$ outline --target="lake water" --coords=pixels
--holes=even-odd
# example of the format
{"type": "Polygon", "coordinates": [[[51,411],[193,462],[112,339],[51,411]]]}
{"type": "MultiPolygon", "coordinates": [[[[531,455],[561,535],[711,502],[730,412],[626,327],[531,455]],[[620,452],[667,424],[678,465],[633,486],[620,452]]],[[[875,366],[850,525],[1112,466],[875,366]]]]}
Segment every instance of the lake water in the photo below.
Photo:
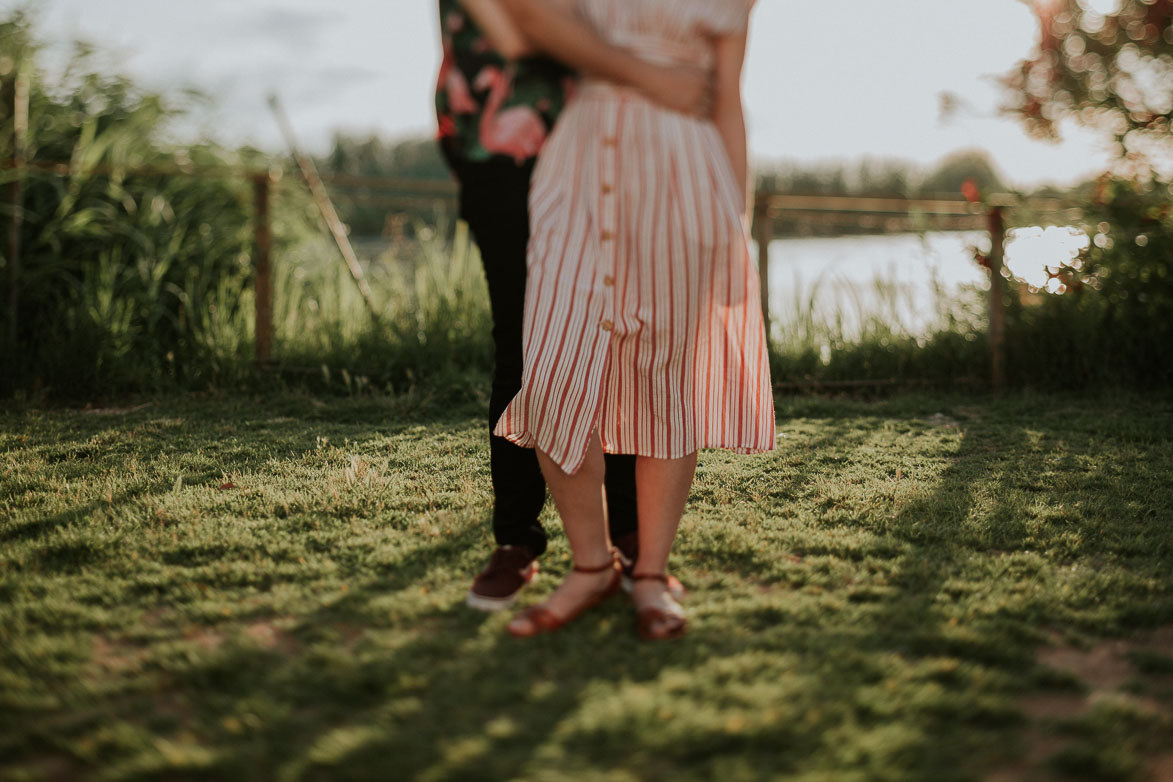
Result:
{"type": "MultiPolygon", "coordinates": [[[[975,248],[986,254],[990,248],[989,234],[983,231],[907,234],[775,239],[771,244],[769,279],[769,304],[774,331],[812,329],[821,335],[840,334],[849,339],[858,335],[864,322],[880,320],[893,330],[915,336],[927,335],[950,312],[984,323],[985,304],[981,292],[989,289],[988,273],[974,258],[975,248]]],[[[1037,288],[1049,287],[1048,271],[1072,262],[1088,244],[1088,236],[1076,227],[1022,227],[1008,232],[1005,265],[1016,277],[1037,288]]],[[[413,265],[416,252],[399,255],[387,239],[354,238],[356,248],[361,258],[401,259],[413,265]]],[[[425,243],[433,239],[430,233],[422,237],[425,243]]]]}
{"type": "Polygon", "coordinates": [[[825,323],[840,323],[847,336],[858,331],[861,319],[877,316],[915,336],[930,330],[942,310],[968,286],[988,287],[988,272],[974,260],[974,247],[989,251],[988,233],[979,231],[822,238],[782,238],[770,243],[769,296],[771,316],[776,329],[812,318],[825,323]]]}

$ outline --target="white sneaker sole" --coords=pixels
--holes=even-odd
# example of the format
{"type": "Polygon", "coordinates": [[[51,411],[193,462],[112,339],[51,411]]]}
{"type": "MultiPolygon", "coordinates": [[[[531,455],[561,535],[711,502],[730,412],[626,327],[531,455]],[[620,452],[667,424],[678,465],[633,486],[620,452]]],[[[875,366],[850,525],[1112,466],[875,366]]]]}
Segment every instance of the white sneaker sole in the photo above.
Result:
{"type": "Polygon", "coordinates": [[[506,598],[495,598],[478,595],[470,591],[467,595],[465,602],[468,607],[487,612],[498,612],[508,608],[517,600],[518,593],[506,598]]]}
{"type": "Polygon", "coordinates": [[[497,612],[507,609],[515,603],[522,590],[538,578],[539,572],[535,567],[534,572],[516,592],[507,597],[497,598],[480,595],[470,590],[467,594],[465,602],[467,606],[484,612],[497,612]]]}

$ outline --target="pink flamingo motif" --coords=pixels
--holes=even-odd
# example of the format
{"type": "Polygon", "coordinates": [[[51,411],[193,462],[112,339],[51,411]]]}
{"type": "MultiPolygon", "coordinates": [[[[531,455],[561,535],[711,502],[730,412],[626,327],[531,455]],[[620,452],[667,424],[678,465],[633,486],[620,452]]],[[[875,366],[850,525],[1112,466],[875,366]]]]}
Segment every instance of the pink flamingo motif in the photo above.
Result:
{"type": "Polygon", "coordinates": [[[447,94],[450,111],[455,114],[471,114],[476,113],[478,106],[471,94],[468,83],[459,69],[454,66],[455,61],[451,41],[445,40],[443,57],[438,80],[447,94]]]}
{"type": "Polygon", "coordinates": [[[509,155],[519,164],[538,153],[546,137],[546,129],[539,115],[531,108],[524,106],[517,106],[501,111],[501,106],[508,95],[512,84],[512,76],[493,66],[487,66],[477,75],[473,86],[477,91],[490,90],[489,98],[480,121],[480,140],[485,149],[493,153],[509,155]]]}

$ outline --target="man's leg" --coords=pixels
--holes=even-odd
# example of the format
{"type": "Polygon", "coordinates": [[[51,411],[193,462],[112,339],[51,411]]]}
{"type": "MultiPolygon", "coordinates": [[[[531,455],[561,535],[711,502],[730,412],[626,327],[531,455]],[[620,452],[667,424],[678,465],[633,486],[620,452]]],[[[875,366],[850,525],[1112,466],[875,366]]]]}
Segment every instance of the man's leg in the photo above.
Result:
{"type": "MultiPolygon", "coordinates": [[[[461,215],[468,223],[480,250],[489,291],[494,327],[495,365],[489,411],[490,432],[521,385],[523,365],[522,338],[526,274],[526,250],[529,236],[528,213],[529,168],[497,162],[467,165],[461,169],[461,215]]],[[[547,538],[538,520],[547,491],[535,453],[490,433],[490,466],[495,499],[493,521],[494,536],[499,547],[485,572],[479,575],[468,600],[475,607],[494,609],[506,607],[537,569],[531,561],[545,551],[547,538]]]]}
{"type": "Polygon", "coordinates": [[[636,456],[624,454],[606,454],[605,459],[606,474],[605,481],[608,526],[612,542],[616,544],[636,534],[638,530],[637,500],[635,476],[636,456]]]}

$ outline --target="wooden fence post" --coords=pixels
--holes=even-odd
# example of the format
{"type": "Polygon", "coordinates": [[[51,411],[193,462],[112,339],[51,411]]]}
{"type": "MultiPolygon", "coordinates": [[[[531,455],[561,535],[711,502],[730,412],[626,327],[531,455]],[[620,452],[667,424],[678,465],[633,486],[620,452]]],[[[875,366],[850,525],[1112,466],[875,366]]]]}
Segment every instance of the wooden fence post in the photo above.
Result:
{"type": "Polygon", "coordinates": [[[348,267],[373,322],[378,326],[379,316],[373,301],[373,296],[358,258],[348,237],[348,230],[339,217],[312,159],[301,152],[295,138],[292,125],[275,95],[270,95],[269,103],[283,135],[317,206],[348,267]]]}
{"type": "Polygon", "coordinates": [[[252,174],[255,206],[254,223],[255,319],[256,361],[262,367],[271,361],[273,333],[273,295],[271,275],[270,182],[270,174],[266,172],[252,174]]]}
{"type": "Polygon", "coordinates": [[[761,305],[767,340],[769,344],[771,331],[771,322],[769,308],[769,246],[773,238],[773,228],[769,210],[769,195],[763,192],[755,193],[753,231],[758,250],[758,267],[760,282],[761,305]]]}
{"type": "Polygon", "coordinates": [[[9,275],[8,306],[9,317],[8,332],[11,354],[15,358],[19,343],[18,331],[20,322],[19,311],[21,264],[21,236],[23,220],[23,184],[26,152],[25,141],[27,135],[29,108],[29,81],[19,67],[13,78],[13,179],[10,185],[10,199],[11,215],[9,227],[8,258],[9,275]]]}
{"type": "Polygon", "coordinates": [[[991,384],[996,389],[1003,389],[1006,383],[1005,368],[1005,315],[1004,302],[1005,284],[1002,276],[1005,240],[1005,226],[1002,206],[992,206],[988,213],[988,227],[991,243],[989,258],[990,281],[988,326],[991,355],[991,384]]]}

